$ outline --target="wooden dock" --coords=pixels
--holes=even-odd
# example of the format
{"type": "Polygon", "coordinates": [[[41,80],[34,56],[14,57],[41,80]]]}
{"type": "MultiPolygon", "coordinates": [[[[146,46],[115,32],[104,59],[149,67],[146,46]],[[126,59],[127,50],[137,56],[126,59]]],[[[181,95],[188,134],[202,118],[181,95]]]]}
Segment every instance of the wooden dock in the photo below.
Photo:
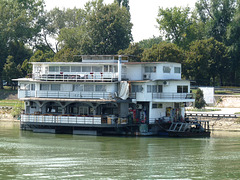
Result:
{"type": "Polygon", "coordinates": [[[202,117],[217,118],[237,118],[237,115],[235,114],[214,114],[210,113],[212,114],[204,113],[186,113],[184,114],[188,117],[202,117]]]}

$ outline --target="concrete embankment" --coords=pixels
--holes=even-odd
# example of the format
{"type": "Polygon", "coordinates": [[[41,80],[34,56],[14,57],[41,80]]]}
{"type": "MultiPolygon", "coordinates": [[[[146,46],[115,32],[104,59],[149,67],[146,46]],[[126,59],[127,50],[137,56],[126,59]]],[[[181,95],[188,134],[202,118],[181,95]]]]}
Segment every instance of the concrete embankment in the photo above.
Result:
{"type": "Polygon", "coordinates": [[[228,108],[210,107],[205,108],[208,109],[219,109],[216,111],[198,111],[200,112],[192,111],[187,111],[185,112],[192,114],[190,113],[197,115],[195,114],[199,115],[195,117],[200,120],[205,120],[209,121],[210,129],[213,130],[223,130],[236,131],[240,131],[240,118],[238,113],[240,112],[240,108],[228,108]],[[203,116],[207,114],[210,117],[205,117],[203,116]],[[225,116],[227,117],[224,117],[225,116]]]}
{"type": "Polygon", "coordinates": [[[224,117],[216,118],[209,118],[205,117],[207,118],[202,118],[202,120],[207,120],[209,121],[210,129],[213,130],[221,130],[236,131],[240,131],[240,119],[238,118],[222,118],[224,117]]]}

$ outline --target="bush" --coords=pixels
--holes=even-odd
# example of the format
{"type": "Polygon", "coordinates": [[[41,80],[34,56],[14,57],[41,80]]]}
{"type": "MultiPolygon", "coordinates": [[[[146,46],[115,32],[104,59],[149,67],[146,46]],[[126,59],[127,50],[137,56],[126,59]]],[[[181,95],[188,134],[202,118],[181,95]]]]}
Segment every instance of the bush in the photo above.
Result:
{"type": "Polygon", "coordinates": [[[11,115],[15,118],[20,116],[23,109],[23,103],[21,102],[19,102],[15,105],[14,106],[12,110],[11,115]]]}
{"type": "Polygon", "coordinates": [[[195,106],[197,109],[201,109],[201,108],[205,107],[206,103],[203,96],[203,91],[202,90],[198,88],[196,94],[195,102],[195,106]]]}

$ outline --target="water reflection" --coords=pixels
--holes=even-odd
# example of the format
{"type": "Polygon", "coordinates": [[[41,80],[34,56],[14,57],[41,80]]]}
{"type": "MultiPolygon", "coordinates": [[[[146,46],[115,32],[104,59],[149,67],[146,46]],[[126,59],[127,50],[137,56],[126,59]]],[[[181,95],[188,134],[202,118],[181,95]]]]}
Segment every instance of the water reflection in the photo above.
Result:
{"type": "Polygon", "coordinates": [[[240,136],[239,132],[231,132],[229,137],[227,132],[214,132],[211,138],[205,138],[201,139],[195,138],[184,139],[180,138],[149,138],[127,137],[112,137],[90,136],[65,135],[47,134],[40,134],[24,131],[20,131],[18,124],[8,124],[0,123],[0,179],[38,179],[42,178],[47,179],[78,179],[82,178],[89,179],[188,179],[232,179],[240,177],[239,163],[240,157],[240,136]]]}

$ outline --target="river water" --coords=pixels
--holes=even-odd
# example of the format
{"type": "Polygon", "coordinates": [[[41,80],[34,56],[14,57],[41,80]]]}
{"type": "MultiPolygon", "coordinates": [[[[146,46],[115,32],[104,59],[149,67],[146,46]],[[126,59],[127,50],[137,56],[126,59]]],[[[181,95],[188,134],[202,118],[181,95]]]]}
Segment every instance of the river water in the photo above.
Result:
{"type": "Polygon", "coordinates": [[[19,124],[10,122],[0,122],[0,179],[100,179],[240,179],[240,132],[213,132],[211,138],[166,138],[120,137],[84,136],[75,135],[41,134],[24,131],[19,130],[19,124]]]}

